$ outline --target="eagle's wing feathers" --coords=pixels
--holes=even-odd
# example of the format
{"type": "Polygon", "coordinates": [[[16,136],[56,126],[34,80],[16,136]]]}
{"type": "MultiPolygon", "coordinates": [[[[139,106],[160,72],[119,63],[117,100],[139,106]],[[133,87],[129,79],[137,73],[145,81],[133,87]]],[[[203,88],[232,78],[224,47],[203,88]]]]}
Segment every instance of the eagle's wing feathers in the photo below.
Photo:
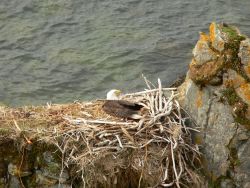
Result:
{"type": "Polygon", "coordinates": [[[133,110],[137,110],[136,111],[141,109],[143,106],[136,103],[131,102],[124,100],[118,100],[118,103],[123,106],[129,108],[133,110]]]}
{"type": "Polygon", "coordinates": [[[103,105],[103,110],[108,114],[119,117],[126,118],[132,118],[137,116],[133,116],[139,113],[138,112],[143,106],[138,104],[123,100],[107,100],[103,105]]]}

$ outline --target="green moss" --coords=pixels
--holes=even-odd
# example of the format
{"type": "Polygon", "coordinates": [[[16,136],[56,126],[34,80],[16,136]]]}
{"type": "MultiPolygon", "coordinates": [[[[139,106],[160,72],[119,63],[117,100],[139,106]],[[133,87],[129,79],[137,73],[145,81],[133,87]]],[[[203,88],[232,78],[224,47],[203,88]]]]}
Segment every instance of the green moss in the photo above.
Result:
{"type": "Polygon", "coordinates": [[[234,166],[239,166],[242,162],[238,159],[237,158],[234,162],[234,166]]]}
{"type": "Polygon", "coordinates": [[[238,34],[238,32],[231,26],[223,26],[221,29],[223,33],[226,33],[227,37],[228,35],[229,40],[237,42],[239,42],[245,39],[245,37],[238,34]]]}
{"type": "MultiPolygon", "coordinates": [[[[231,62],[230,67],[230,68],[234,70],[238,73],[248,82],[250,82],[250,79],[247,75],[243,69],[243,66],[242,68],[240,60],[237,55],[237,59],[235,59],[235,60],[231,62]]],[[[238,50],[237,53],[238,54],[238,50]]]]}
{"type": "Polygon", "coordinates": [[[233,170],[235,166],[239,165],[239,161],[237,153],[237,149],[236,148],[229,145],[228,148],[230,152],[229,161],[230,159],[230,165],[233,170]]]}
{"type": "Polygon", "coordinates": [[[208,188],[221,188],[221,186],[222,182],[227,180],[229,182],[233,182],[232,177],[231,177],[229,172],[227,170],[226,175],[222,175],[218,177],[216,177],[213,175],[208,181],[208,188]]]}
{"type": "Polygon", "coordinates": [[[234,117],[235,121],[240,124],[245,126],[249,131],[250,129],[250,120],[245,117],[245,113],[248,107],[248,105],[242,101],[242,99],[238,96],[233,87],[231,87],[222,91],[223,96],[225,97],[229,105],[233,106],[234,105],[239,102],[243,104],[242,109],[241,108],[240,113],[236,113],[237,116],[234,117]]]}
{"type": "Polygon", "coordinates": [[[243,69],[241,65],[240,59],[238,56],[240,44],[241,41],[247,39],[243,36],[239,35],[237,31],[234,27],[230,26],[225,26],[221,27],[221,30],[225,35],[227,39],[227,43],[225,45],[225,59],[227,55],[231,56],[230,62],[227,63],[226,66],[234,70],[238,73],[245,79],[249,82],[250,82],[250,80],[243,69]]]}
{"type": "Polygon", "coordinates": [[[236,93],[234,88],[230,87],[231,88],[228,88],[222,91],[223,96],[226,97],[227,101],[228,101],[229,105],[234,105],[235,103],[240,101],[241,100],[236,93]]]}
{"type": "Polygon", "coordinates": [[[235,116],[235,120],[236,122],[241,124],[242,126],[243,124],[246,129],[247,127],[247,130],[250,130],[250,120],[245,117],[241,117],[237,116],[236,118],[235,116]]]}

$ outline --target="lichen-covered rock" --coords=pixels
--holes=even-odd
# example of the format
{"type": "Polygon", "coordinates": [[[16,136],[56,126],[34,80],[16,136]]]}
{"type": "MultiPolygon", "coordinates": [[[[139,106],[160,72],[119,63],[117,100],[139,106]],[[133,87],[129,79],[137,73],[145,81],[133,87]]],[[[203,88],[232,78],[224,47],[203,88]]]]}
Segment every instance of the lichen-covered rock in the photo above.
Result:
{"type": "Polygon", "coordinates": [[[250,148],[249,144],[250,116],[250,82],[248,73],[250,56],[249,39],[245,39],[235,27],[224,24],[211,23],[210,28],[210,32],[209,36],[201,33],[200,38],[193,52],[194,56],[190,64],[189,71],[183,84],[178,88],[180,93],[179,99],[181,104],[191,115],[199,127],[201,127],[201,133],[195,135],[195,142],[201,145],[202,151],[204,157],[203,162],[205,172],[210,178],[214,187],[234,187],[241,188],[250,186],[250,148]]]}
{"type": "Polygon", "coordinates": [[[215,176],[226,175],[226,172],[230,164],[227,160],[227,158],[230,153],[227,147],[231,139],[234,135],[236,130],[236,125],[235,125],[233,116],[231,114],[231,110],[230,106],[225,105],[220,102],[220,96],[216,96],[216,87],[211,86],[201,89],[190,79],[188,77],[183,86],[179,88],[185,95],[181,101],[183,106],[184,106],[196,121],[197,124],[202,127],[203,132],[201,135],[197,135],[196,139],[206,144],[203,146],[204,155],[208,159],[207,164],[209,164],[206,169],[210,172],[215,176]]]}
{"type": "Polygon", "coordinates": [[[45,182],[46,179],[46,182],[54,182],[55,179],[55,182],[65,183],[69,178],[69,174],[65,168],[62,172],[62,169],[61,162],[54,157],[56,156],[53,156],[52,151],[47,151],[42,154],[42,156],[37,156],[37,165],[40,166],[40,170],[38,171],[37,171],[39,182],[45,182]],[[41,181],[42,178],[45,181],[41,181]]]}
{"type": "Polygon", "coordinates": [[[233,87],[235,89],[239,88],[241,85],[246,83],[246,80],[238,73],[234,70],[233,69],[229,69],[228,68],[227,73],[226,72],[223,76],[223,81],[227,88],[228,87],[233,87]]]}
{"type": "Polygon", "coordinates": [[[31,175],[33,173],[28,169],[26,169],[19,167],[20,165],[19,166],[15,164],[9,163],[8,168],[8,173],[13,176],[23,177],[31,175]]]}
{"type": "Polygon", "coordinates": [[[211,23],[210,27],[209,31],[210,29],[210,38],[212,45],[212,47],[220,52],[222,52],[225,48],[225,43],[226,43],[224,39],[223,38],[223,34],[220,27],[219,26],[219,25],[213,22],[214,23],[211,23]]]}
{"type": "Polygon", "coordinates": [[[217,53],[210,48],[210,44],[211,42],[209,36],[208,36],[204,33],[200,33],[200,38],[196,45],[195,46],[193,50],[193,56],[195,61],[197,65],[197,66],[202,65],[205,63],[213,61],[217,61],[217,60],[219,56],[217,53]]]}
{"type": "MultiPolygon", "coordinates": [[[[250,152],[248,144],[249,138],[249,134],[237,134],[238,126],[239,126],[234,117],[231,106],[228,104],[221,103],[222,92],[223,88],[220,86],[208,86],[201,88],[198,86],[187,76],[186,80],[179,89],[181,95],[180,100],[181,104],[191,115],[195,121],[201,128],[201,134],[196,134],[195,141],[202,146],[201,150],[203,153],[204,158],[203,162],[205,170],[210,177],[222,187],[233,186],[237,181],[237,187],[244,187],[246,183],[246,179],[250,178],[250,174],[245,170],[249,168],[249,163],[248,152],[250,152]],[[239,146],[230,148],[231,143],[234,138],[241,140],[241,145],[239,146]],[[234,173],[235,164],[238,160],[243,162],[244,160],[243,166],[237,166],[238,171],[234,173]],[[235,156],[242,156],[236,159],[235,156]],[[243,150],[245,154],[241,154],[243,150]],[[238,181],[239,177],[242,181],[238,181]]],[[[247,131],[246,127],[241,127],[242,130],[247,131]]]]}
{"type": "MultiPolygon", "coordinates": [[[[250,141],[249,139],[245,142],[246,141],[242,141],[241,145],[238,146],[238,162],[239,162],[238,166],[235,167],[235,176],[236,182],[239,186],[242,184],[246,185],[244,186],[246,187],[250,185],[250,178],[249,180],[250,174],[250,170],[249,172],[250,166],[250,141]]],[[[248,136],[249,138],[249,135],[248,136]]]]}
{"type": "MultiPolygon", "coordinates": [[[[245,76],[245,73],[241,69],[241,65],[239,61],[238,55],[239,45],[241,41],[245,39],[239,32],[235,27],[224,24],[220,24],[212,23],[210,26],[210,35],[203,34],[205,33],[200,33],[200,38],[193,50],[193,59],[190,65],[190,78],[196,83],[202,85],[208,85],[206,84],[214,85],[218,85],[222,83],[222,79],[221,75],[224,70],[231,67],[236,70],[242,75],[245,76]]],[[[247,53],[245,49],[247,47],[242,47],[242,58],[247,59],[245,54],[247,53]]],[[[242,46],[246,46],[245,42],[242,46]]]]}
{"type": "Polygon", "coordinates": [[[243,127],[238,127],[235,135],[228,146],[231,152],[230,159],[231,163],[234,165],[234,169],[235,170],[231,171],[231,175],[233,176],[235,181],[234,182],[237,187],[245,187],[250,184],[250,178],[249,180],[250,174],[250,170],[249,172],[250,166],[250,139],[249,141],[250,133],[243,127]]]}
{"type": "Polygon", "coordinates": [[[59,181],[56,179],[50,178],[45,176],[42,171],[38,170],[36,170],[35,174],[36,182],[35,180],[36,184],[36,185],[41,186],[48,186],[46,187],[54,185],[59,181]]]}
{"type": "Polygon", "coordinates": [[[247,39],[242,41],[241,40],[239,52],[239,57],[241,58],[241,62],[243,65],[244,70],[249,79],[250,79],[250,39],[247,39]]]}
{"type": "Polygon", "coordinates": [[[206,35],[205,33],[200,33],[200,38],[195,47],[193,50],[193,59],[191,63],[190,64],[190,78],[196,83],[201,85],[208,84],[216,85],[221,83],[221,78],[220,73],[224,65],[224,61],[225,57],[221,55],[221,53],[224,49],[225,43],[226,43],[222,37],[222,33],[221,30],[217,24],[213,23],[212,23],[210,27],[210,35],[206,35]]]}
{"type": "Polygon", "coordinates": [[[243,101],[245,103],[249,105],[250,105],[250,83],[244,83],[240,85],[241,86],[237,88],[236,91],[236,92],[238,95],[243,101]]]}
{"type": "Polygon", "coordinates": [[[14,142],[10,140],[9,142],[7,141],[0,145],[0,188],[11,187],[9,188],[36,187],[46,188],[49,187],[70,187],[67,182],[70,179],[69,174],[66,168],[66,166],[62,172],[61,167],[61,161],[59,157],[57,152],[55,152],[55,148],[48,145],[43,145],[42,143],[36,144],[25,145],[23,141],[21,141],[22,137],[18,141],[14,142]]]}
{"type": "MultiPolygon", "coordinates": [[[[211,80],[218,75],[218,76],[221,74],[218,74],[221,69],[222,69],[223,65],[223,58],[219,58],[215,61],[212,61],[204,63],[201,67],[198,62],[197,62],[193,59],[190,65],[190,78],[195,82],[202,85],[205,84],[210,83],[211,80]]],[[[220,78],[219,81],[220,83],[220,78]]],[[[217,84],[216,82],[215,85],[217,84]]]]}

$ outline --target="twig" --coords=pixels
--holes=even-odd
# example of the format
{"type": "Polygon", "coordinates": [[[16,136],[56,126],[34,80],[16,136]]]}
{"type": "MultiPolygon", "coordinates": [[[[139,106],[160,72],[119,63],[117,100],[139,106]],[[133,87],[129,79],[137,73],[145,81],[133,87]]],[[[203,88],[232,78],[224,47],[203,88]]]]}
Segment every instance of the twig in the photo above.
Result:
{"type": "Polygon", "coordinates": [[[123,148],[122,142],[121,141],[118,135],[115,135],[115,136],[117,139],[120,147],[123,148]]]}
{"type": "Polygon", "coordinates": [[[144,75],[142,73],[142,76],[148,88],[151,90],[151,87],[149,83],[150,83],[144,75]]]}
{"type": "Polygon", "coordinates": [[[173,167],[174,173],[176,180],[176,186],[179,188],[180,188],[179,181],[179,179],[178,174],[176,169],[175,160],[173,148],[173,144],[172,141],[170,145],[171,147],[171,154],[173,167]]]}
{"type": "Polygon", "coordinates": [[[158,77],[159,94],[159,111],[162,111],[162,88],[161,81],[158,77]]]}
{"type": "MultiPolygon", "coordinates": [[[[129,96],[133,96],[145,94],[149,93],[153,93],[159,91],[159,89],[150,89],[152,90],[148,90],[134,93],[130,93],[123,95],[124,97],[129,96]]],[[[177,90],[177,88],[162,88],[162,91],[172,91],[177,90]]]]}
{"type": "Polygon", "coordinates": [[[100,120],[92,120],[80,118],[76,119],[71,119],[67,117],[64,117],[64,119],[72,123],[78,124],[82,123],[86,124],[90,123],[88,124],[103,124],[118,125],[135,125],[135,123],[119,122],[115,122],[100,120]]]}

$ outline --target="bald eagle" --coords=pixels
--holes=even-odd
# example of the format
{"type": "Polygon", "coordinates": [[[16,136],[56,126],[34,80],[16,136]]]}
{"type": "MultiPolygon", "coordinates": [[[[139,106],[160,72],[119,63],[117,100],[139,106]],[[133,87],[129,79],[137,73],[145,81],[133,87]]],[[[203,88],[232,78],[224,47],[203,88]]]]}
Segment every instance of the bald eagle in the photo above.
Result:
{"type": "Polygon", "coordinates": [[[108,114],[112,116],[123,118],[134,119],[140,119],[143,117],[140,115],[140,111],[143,107],[142,105],[124,100],[120,100],[121,91],[113,89],[114,90],[110,90],[107,94],[107,99],[103,105],[102,107],[104,111],[108,114]]]}

